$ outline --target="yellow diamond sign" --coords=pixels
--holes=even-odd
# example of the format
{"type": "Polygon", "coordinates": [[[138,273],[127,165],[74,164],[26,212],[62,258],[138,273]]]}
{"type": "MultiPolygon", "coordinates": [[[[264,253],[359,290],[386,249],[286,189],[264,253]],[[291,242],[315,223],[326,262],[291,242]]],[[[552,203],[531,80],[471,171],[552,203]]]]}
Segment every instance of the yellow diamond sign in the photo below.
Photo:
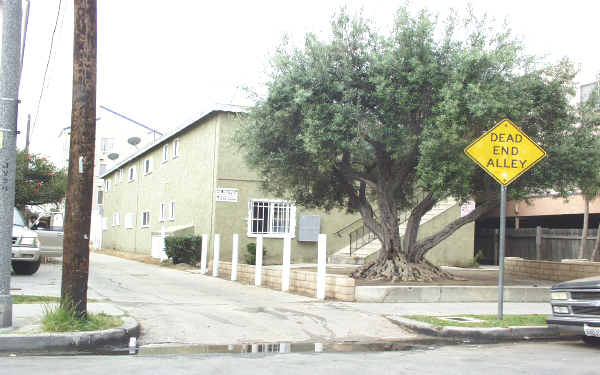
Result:
{"type": "Polygon", "coordinates": [[[546,152],[532,140],[510,120],[504,119],[472,143],[464,150],[465,154],[472,159],[497,181],[502,185],[506,186],[515,180],[521,175],[546,156],[546,152]]]}

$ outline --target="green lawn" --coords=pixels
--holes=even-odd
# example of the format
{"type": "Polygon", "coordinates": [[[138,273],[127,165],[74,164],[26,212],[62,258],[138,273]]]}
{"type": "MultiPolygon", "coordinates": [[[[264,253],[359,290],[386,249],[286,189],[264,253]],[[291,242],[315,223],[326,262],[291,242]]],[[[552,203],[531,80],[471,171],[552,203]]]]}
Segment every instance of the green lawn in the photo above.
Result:
{"type": "Polygon", "coordinates": [[[13,304],[31,304],[58,303],[60,299],[58,297],[40,296],[17,295],[13,295],[13,304]]]}
{"type": "Polygon", "coordinates": [[[454,315],[451,317],[466,317],[481,320],[483,322],[460,322],[445,320],[429,316],[415,315],[403,316],[406,318],[438,326],[472,327],[484,328],[487,327],[498,327],[521,326],[545,326],[547,315],[538,315],[534,314],[528,315],[504,315],[504,320],[498,320],[496,315],[473,315],[466,314],[462,315],[454,315]]]}

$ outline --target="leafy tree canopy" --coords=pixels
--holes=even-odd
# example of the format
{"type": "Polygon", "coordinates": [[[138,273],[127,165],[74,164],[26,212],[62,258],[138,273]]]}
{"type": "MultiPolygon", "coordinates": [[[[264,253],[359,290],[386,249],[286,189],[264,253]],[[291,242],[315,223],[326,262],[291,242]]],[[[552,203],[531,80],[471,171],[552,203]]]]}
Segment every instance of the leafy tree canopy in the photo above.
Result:
{"type": "Polygon", "coordinates": [[[267,85],[268,95],[257,102],[237,136],[249,163],[261,172],[266,190],[292,198],[301,205],[328,209],[338,207],[360,212],[366,225],[382,240],[383,248],[374,277],[380,277],[383,267],[387,269],[385,277],[422,278],[422,272],[412,270],[404,264],[423,262],[425,253],[459,227],[483,214],[498,201],[499,185],[462,153],[467,145],[503,118],[509,118],[549,152],[549,157],[510,186],[509,196],[514,198],[551,188],[566,192],[573,172],[561,164],[564,159],[561,147],[574,120],[574,113],[568,98],[574,93],[572,64],[565,60],[553,66],[526,54],[520,41],[512,37],[507,26],[498,31],[488,27],[490,20],[470,14],[463,18],[453,15],[441,23],[425,10],[412,15],[405,7],[396,13],[394,28],[384,36],[368,21],[360,17],[350,17],[344,9],[332,20],[332,38],[323,41],[312,34],[307,35],[303,47],[297,48],[284,43],[272,58],[272,75],[267,85]],[[416,243],[419,219],[439,200],[452,195],[460,200],[475,198],[480,207],[470,215],[445,228],[439,236],[416,243]],[[412,210],[403,244],[398,233],[398,213],[412,210]],[[403,258],[390,268],[389,262],[403,258]]]}
{"type": "Polygon", "coordinates": [[[66,185],[66,171],[58,168],[45,158],[35,154],[28,154],[22,150],[18,150],[17,154],[16,167],[15,206],[21,209],[28,205],[38,205],[50,203],[58,203],[65,197],[66,185]]]}

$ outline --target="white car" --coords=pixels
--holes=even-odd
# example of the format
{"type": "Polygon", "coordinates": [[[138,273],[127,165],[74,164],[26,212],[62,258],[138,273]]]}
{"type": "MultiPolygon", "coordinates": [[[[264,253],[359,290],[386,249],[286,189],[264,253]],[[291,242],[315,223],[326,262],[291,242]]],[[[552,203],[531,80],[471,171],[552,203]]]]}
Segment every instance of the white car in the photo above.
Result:
{"type": "Polygon", "coordinates": [[[14,272],[19,275],[30,275],[36,273],[40,266],[40,244],[37,233],[28,228],[24,219],[18,210],[14,207],[12,235],[12,241],[11,262],[14,272]]]}

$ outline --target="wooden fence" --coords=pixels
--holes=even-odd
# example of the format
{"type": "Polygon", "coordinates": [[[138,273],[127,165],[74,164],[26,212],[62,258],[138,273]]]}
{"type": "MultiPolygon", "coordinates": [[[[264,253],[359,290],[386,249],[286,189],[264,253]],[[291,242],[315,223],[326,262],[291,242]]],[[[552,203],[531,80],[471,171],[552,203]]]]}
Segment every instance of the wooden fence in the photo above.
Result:
{"type": "MultiPolygon", "coordinates": [[[[551,229],[538,227],[520,229],[506,228],[505,257],[519,257],[524,259],[537,260],[560,261],[564,259],[577,259],[581,238],[581,229],[551,229]]],[[[475,243],[475,252],[483,252],[482,264],[498,264],[498,245],[499,231],[495,229],[482,229],[477,232],[475,243]]],[[[590,229],[586,241],[584,253],[584,259],[590,259],[595,245],[598,229],[590,229]]]]}

